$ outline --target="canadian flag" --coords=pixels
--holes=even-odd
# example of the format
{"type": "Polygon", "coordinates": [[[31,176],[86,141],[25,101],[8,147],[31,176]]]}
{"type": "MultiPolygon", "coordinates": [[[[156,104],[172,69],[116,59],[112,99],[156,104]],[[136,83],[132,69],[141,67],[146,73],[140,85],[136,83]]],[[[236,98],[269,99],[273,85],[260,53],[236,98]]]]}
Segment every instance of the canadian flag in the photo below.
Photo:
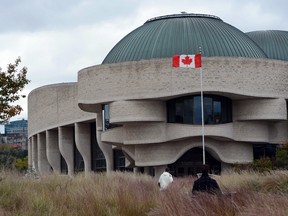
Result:
{"type": "Polygon", "coordinates": [[[197,54],[193,55],[174,55],[172,59],[172,66],[175,67],[184,67],[193,68],[197,68],[201,67],[201,54],[197,54]]]}

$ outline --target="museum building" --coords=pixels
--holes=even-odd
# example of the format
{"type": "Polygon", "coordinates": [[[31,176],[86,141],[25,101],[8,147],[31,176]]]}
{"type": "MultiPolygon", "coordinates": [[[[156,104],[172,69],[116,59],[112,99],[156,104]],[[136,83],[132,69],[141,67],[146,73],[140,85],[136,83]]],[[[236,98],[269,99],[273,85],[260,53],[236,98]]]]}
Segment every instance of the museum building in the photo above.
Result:
{"type": "Polygon", "coordinates": [[[288,83],[288,32],[279,30],[257,31],[245,33],[223,21],[218,17],[210,15],[181,13],[153,18],[148,20],[141,26],[131,32],[116,44],[100,65],[90,66],[79,71],[77,82],[53,84],[34,89],[28,96],[28,164],[42,174],[54,172],[72,175],[78,172],[125,170],[140,171],[157,177],[168,165],[175,176],[195,175],[203,162],[203,157],[200,79],[202,75],[205,151],[205,163],[210,165],[212,172],[217,174],[230,170],[234,163],[248,163],[260,157],[273,156],[277,145],[286,142],[288,137],[287,118],[288,83]],[[172,57],[176,54],[195,54],[202,50],[202,68],[172,68],[172,57]]]}

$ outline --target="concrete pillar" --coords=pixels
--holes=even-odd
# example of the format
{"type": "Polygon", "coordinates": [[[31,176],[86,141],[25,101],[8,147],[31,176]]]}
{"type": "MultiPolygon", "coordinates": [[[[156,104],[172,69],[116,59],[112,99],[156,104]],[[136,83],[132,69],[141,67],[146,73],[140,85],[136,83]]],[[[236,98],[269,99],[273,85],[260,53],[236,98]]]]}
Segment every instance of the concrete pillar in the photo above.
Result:
{"type": "Polygon", "coordinates": [[[106,160],[106,172],[113,171],[113,154],[112,145],[103,143],[101,140],[101,134],[103,130],[102,125],[102,113],[97,113],[96,120],[96,135],[98,143],[98,144],[104,155],[106,160]]]}
{"type": "Polygon", "coordinates": [[[164,172],[167,166],[168,165],[162,165],[160,166],[155,166],[155,178],[158,179],[159,179],[160,175],[164,172]]]}
{"type": "Polygon", "coordinates": [[[150,173],[150,167],[144,167],[144,174],[149,175],[150,173]]]}
{"type": "Polygon", "coordinates": [[[84,162],[85,175],[87,175],[91,170],[91,127],[89,123],[75,123],[75,138],[76,146],[80,153],[83,158],[84,162]]]}
{"type": "Polygon", "coordinates": [[[32,137],[30,137],[28,141],[28,168],[32,168],[32,137]]]}
{"type": "Polygon", "coordinates": [[[52,172],[51,171],[50,165],[47,159],[46,148],[46,133],[40,133],[38,134],[37,134],[38,152],[38,165],[39,171],[41,175],[46,175],[52,172]]]}
{"type": "Polygon", "coordinates": [[[68,170],[68,174],[69,176],[73,176],[74,174],[74,140],[73,127],[68,127],[60,127],[58,128],[59,134],[59,149],[61,154],[65,160],[67,164],[68,170]]]}
{"type": "Polygon", "coordinates": [[[139,167],[134,167],[133,170],[134,173],[140,173],[141,172],[141,168],[139,167]]]}
{"type": "Polygon", "coordinates": [[[35,135],[33,136],[32,137],[32,168],[36,170],[38,173],[38,153],[37,136],[35,135]]]}
{"type": "Polygon", "coordinates": [[[53,169],[54,173],[59,174],[61,173],[61,167],[60,156],[60,152],[58,142],[58,130],[47,130],[46,133],[46,149],[47,159],[49,163],[53,169]]]}

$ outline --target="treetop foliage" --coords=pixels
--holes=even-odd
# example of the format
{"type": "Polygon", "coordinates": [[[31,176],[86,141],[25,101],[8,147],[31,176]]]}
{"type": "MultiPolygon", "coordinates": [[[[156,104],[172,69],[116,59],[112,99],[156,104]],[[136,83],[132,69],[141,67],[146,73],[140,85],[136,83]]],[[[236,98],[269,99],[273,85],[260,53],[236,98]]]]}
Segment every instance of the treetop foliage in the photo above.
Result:
{"type": "Polygon", "coordinates": [[[24,67],[18,71],[18,67],[21,62],[21,58],[19,56],[15,61],[14,65],[13,63],[8,64],[7,69],[6,71],[2,71],[1,67],[0,70],[0,123],[2,123],[6,122],[12,117],[16,115],[20,114],[23,109],[20,105],[17,105],[11,104],[17,101],[21,98],[25,98],[25,95],[21,95],[20,93],[24,88],[24,87],[31,81],[27,79],[27,69],[28,68],[24,67]]]}

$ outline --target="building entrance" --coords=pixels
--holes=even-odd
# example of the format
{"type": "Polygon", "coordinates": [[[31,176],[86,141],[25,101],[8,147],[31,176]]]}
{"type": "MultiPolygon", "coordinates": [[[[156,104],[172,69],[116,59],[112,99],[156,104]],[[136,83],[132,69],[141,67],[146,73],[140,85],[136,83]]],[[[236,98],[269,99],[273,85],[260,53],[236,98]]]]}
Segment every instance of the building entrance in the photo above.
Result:
{"type": "MultiPolygon", "coordinates": [[[[170,171],[171,169],[171,174],[172,174],[177,177],[181,177],[191,175],[196,175],[196,174],[201,172],[201,166],[203,163],[203,155],[202,148],[193,148],[188,151],[182,156],[174,163],[169,165],[170,171]]],[[[212,173],[215,174],[220,174],[221,170],[221,162],[220,162],[215,159],[206,151],[205,154],[205,162],[210,168],[212,173]]]]}

